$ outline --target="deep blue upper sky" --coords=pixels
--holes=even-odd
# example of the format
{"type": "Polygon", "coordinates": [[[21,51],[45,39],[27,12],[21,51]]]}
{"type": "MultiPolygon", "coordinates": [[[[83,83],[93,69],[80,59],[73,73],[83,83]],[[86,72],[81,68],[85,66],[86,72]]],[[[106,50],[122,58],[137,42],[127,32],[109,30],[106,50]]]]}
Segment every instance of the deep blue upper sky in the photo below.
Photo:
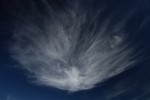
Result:
{"type": "MultiPolygon", "coordinates": [[[[139,63],[134,67],[108,80],[94,88],[90,90],[85,91],[81,91],[73,93],[69,93],[66,91],[61,90],[49,87],[42,86],[38,86],[29,82],[29,79],[26,78],[24,71],[14,67],[18,63],[11,59],[9,50],[8,49],[10,45],[11,38],[12,36],[13,24],[15,20],[13,13],[20,12],[20,7],[17,7],[17,2],[21,1],[22,7],[27,12],[31,9],[27,7],[29,2],[30,4],[30,0],[1,0],[0,3],[0,100],[150,100],[150,57],[150,4],[150,0],[93,0],[96,1],[92,3],[93,8],[91,9],[91,13],[96,11],[99,7],[99,5],[110,5],[105,9],[105,13],[103,17],[107,17],[109,13],[114,11],[116,18],[123,18],[132,8],[136,10],[136,14],[135,12],[128,22],[126,26],[126,32],[130,35],[129,39],[132,39],[131,47],[133,44],[136,48],[135,54],[136,53],[141,50],[140,54],[143,56],[139,63]],[[140,27],[141,29],[137,31],[140,27]]],[[[56,10],[63,8],[65,0],[48,0],[56,10]]],[[[87,0],[87,2],[84,2],[85,4],[91,0],[87,0]]],[[[39,1],[41,0],[36,0],[39,1]]]]}

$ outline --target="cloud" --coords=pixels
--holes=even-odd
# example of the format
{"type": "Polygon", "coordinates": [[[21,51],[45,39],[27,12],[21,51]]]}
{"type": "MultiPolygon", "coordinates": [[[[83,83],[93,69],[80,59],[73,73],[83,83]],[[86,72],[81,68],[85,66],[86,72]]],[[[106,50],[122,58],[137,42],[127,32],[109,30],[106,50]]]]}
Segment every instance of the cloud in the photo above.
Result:
{"type": "Polygon", "coordinates": [[[124,98],[122,99],[133,100],[149,100],[150,94],[150,88],[149,71],[149,66],[146,66],[150,64],[148,60],[146,61],[137,68],[138,69],[133,68],[132,71],[128,72],[128,75],[126,75],[119,80],[119,82],[117,82],[111,86],[114,86],[110,88],[109,89],[109,93],[107,95],[106,100],[110,100],[119,99],[117,100],[124,98]]]}
{"type": "Polygon", "coordinates": [[[8,95],[6,98],[6,100],[20,100],[22,99],[18,99],[12,96],[13,95],[8,95]]]}
{"type": "Polygon", "coordinates": [[[32,78],[36,84],[51,86],[59,89],[71,91],[76,91],[90,89],[96,86],[96,84],[100,83],[120,73],[134,65],[138,60],[133,58],[136,57],[133,55],[134,47],[129,47],[130,41],[126,42],[127,38],[125,34],[123,29],[126,23],[130,17],[126,16],[127,17],[118,22],[114,24],[111,23],[114,19],[113,13],[110,17],[104,19],[103,21],[99,22],[97,17],[93,20],[89,20],[87,11],[82,8],[78,9],[76,6],[72,7],[66,7],[64,11],[57,11],[55,12],[46,0],[42,1],[41,5],[45,5],[43,9],[46,13],[42,13],[34,8],[34,10],[28,11],[30,13],[25,16],[18,17],[18,22],[14,31],[14,38],[15,42],[11,48],[12,57],[20,63],[21,68],[26,70],[29,74],[28,76],[32,78]]]}

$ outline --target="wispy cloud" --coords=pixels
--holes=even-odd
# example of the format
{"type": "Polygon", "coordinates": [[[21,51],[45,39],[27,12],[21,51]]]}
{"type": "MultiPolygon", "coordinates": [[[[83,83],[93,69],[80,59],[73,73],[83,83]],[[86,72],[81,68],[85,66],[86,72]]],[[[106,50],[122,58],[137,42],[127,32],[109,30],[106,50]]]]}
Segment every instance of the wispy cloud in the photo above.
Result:
{"type": "Polygon", "coordinates": [[[22,99],[18,99],[11,95],[8,95],[6,98],[6,100],[20,100],[22,99]]]}
{"type": "Polygon", "coordinates": [[[141,70],[142,69],[136,70],[135,70],[132,72],[127,75],[129,76],[123,77],[119,82],[115,82],[117,83],[113,85],[114,86],[109,89],[110,90],[106,98],[106,100],[112,100],[120,98],[125,98],[129,100],[149,100],[150,94],[150,83],[148,73],[149,75],[148,67],[150,66],[145,66],[148,64],[144,64],[140,66],[143,69],[141,70]]]}
{"type": "Polygon", "coordinates": [[[130,17],[127,17],[116,23],[112,25],[113,18],[114,18],[113,14],[99,23],[97,18],[93,21],[88,18],[88,14],[85,9],[73,7],[66,7],[67,10],[58,12],[55,12],[51,7],[45,0],[41,4],[45,5],[44,9],[49,15],[45,15],[37,11],[33,11],[31,15],[27,15],[30,17],[23,17],[22,23],[19,19],[19,23],[14,32],[14,38],[16,41],[13,45],[11,49],[12,55],[14,59],[15,59],[20,63],[21,67],[29,72],[34,80],[37,84],[50,86],[58,88],[63,90],[76,91],[90,89],[94,87],[98,83],[102,82],[107,79],[120,73],[134,65],[136,61],[133,54],[134,48],[128,45],[130,42],[125,41],[126,39],[123,28],[130,17]],[[114,26],[113,28],[110,26],[114,26]]]}

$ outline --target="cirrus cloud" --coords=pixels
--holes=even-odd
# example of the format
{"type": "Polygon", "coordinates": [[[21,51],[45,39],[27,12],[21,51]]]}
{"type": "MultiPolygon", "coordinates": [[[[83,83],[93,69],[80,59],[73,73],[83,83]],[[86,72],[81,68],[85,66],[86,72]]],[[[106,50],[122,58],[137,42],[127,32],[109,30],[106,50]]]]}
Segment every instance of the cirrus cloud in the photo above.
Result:
{"type": "Polygon", "coordinates": [[[33,10],[28,14],[18,19],[17,27],[15,28],[14,35],[15,42],[11,48],[12,56],[20,63],[20,67],[24,69],[30,73],[35,83],[42,85],[51,86],[59,89],[71,91],[76,91],[90,89],[94,87],[99,83],[112,77],[120,73],[134,65],[136,61],[133,54],[134,48],[129,46],[129,42],[126,41],[127,37],[124,32],[124,27],[129,18],[131,14],[128,15],[120,21],[112,24],[111,23],[114,19],[113,13],[102,21],[98,23],[98,19],[104,11],[102,10],[96,14],[95,13],[96,17],[92,17],[92,20],[89,20],[86,10],[76,6],[71,7],[67,7],[65,11],[54,11],[51,7],[46,0],[42,0],[41,5],[44,5],[44,9],[46,13],[46,15],[37,10],[33,10]]]}

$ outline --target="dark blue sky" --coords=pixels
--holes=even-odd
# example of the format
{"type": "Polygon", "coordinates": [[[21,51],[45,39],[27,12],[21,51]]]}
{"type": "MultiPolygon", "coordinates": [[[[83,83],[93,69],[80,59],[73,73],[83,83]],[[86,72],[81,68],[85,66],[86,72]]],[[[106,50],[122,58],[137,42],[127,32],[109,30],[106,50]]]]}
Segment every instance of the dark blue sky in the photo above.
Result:
{"type": "MultiPolygon", "coordinates": [[[[16,13],[22,15],[26,14],[26,12],[30,11],[31,6],[30,3],[32,3],[31,0],[1,0],[0,3],[0,100],[150,100],[150,42],[150,0],[93,0],[92,2],[89,0],[83,0],[82,4],[85,8],[92,7],[92,9],[89,8],[90,13],[93,13],[97,11],[101,5],[106,5],[108,6],[104,9],[103,18],[108,17],[110,13],[113,13],[115,17],[113,23],[114,23],[122,19],[134,8],[135,12],[125,25],[125,33],[130,35],[128,39],[132,42],[130,46],[134,46],[136,48],[134,54],[140,54],[141,58],[139,63],[132,68],[98,85],[94,88],[90,90],[81,91],[73,93],[69,93],[69,92],[49,87],[43,86],[39,86],[32,84],[28,78],[25,75],[24,71],[14,67],[18,65],[10,56],[9,48],[11,44],[14,24],[17,18],[15,15],[16,13]]],[[[56,10],[64,9],[65,4],[64,0],[48,0],[52,7],[56,10]]],[[[41,0],[37,0],[38,3],[41,0]]],[[[42,8],[38,8],[42,11],[42,8]]]]}

